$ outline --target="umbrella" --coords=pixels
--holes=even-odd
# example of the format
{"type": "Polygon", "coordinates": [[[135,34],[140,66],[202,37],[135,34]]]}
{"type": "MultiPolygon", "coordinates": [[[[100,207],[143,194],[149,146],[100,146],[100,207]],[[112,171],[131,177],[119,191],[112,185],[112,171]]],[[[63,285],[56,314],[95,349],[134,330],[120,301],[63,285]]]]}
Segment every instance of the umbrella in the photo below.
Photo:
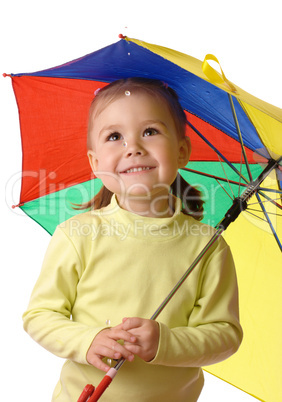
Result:
{"type": "Polygon", "coordinates": [[[232,248],[236,264],[240,293],[241,321],[244,329],[245,337],[239,352],[225,362],[205,369],[215,375],[262,400],[275,402],[281,393],[279,374],[281,339],[279,328],[279,299],[281,279],[281,185],[278,168],[281,163],[282,147],[281,135],[282,115],[281,110],[257,99],[229,81],[222,71],[218,73],[209,63],[219,61],[213,56],[208,54],[203,62],[172,50],[122,36],[118,42],[64,65],[33,73],[10,74],[19,110],[23,153],[22,183],[19,207],[52,234],[57,224],[78,212],[71,206],[89,199],[99,190],[101,183],[93,177],[87,160],[85,144],[88,109],[95,90],[114,80],[131,76],[147,77],[161,79],[177,91],[189,122],[187,131],[193,145],[191,160],[182,174],[188,181],[203,191],[206,208],[204,222],[214,226],[220,223],[227,228],[225,214],[232,209],[232,221],[247,206],[246,210],[228,229],[225,235],[232,248]],[[233,204],[244,193],[244,203],[233,204]]]}

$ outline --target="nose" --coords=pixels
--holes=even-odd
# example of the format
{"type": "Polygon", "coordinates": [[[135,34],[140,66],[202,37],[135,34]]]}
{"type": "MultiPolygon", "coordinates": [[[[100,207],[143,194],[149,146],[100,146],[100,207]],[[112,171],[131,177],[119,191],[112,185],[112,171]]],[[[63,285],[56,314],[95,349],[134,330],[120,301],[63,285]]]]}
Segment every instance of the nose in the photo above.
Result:
{"type": "Polygon", "coordinates": [[[145,154],[145,151],[143,147],[140,142],[134,139],[132,139],[128,141],[124,141],[123,145],[124,145],[126,157],[139,156],[141,156],[145,154]]]}

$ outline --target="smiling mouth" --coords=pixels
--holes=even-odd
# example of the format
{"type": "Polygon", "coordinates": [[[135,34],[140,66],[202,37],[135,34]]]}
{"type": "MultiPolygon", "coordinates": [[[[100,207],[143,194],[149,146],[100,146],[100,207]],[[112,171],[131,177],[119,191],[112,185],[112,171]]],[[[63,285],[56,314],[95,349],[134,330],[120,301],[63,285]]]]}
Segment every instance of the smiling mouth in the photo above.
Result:
{"type": "Polygon", "coordinates": [[[122,173],[134,173],[139,172],[146,171],[154,169],[154,167],[150,167],[146,166],[148,167],[134,167],[121,172],[122,173]]]}

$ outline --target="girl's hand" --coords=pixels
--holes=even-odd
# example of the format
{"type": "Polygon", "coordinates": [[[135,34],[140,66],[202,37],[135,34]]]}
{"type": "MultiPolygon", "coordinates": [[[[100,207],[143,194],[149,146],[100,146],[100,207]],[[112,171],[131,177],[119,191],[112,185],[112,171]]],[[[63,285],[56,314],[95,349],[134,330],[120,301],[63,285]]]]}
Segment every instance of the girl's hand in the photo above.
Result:
{"type": "Polygon", "coordinates": [[[147,362],[153,360],[157,352],[159,340],[159,326],[157,322],[152,320],[134,317],[132,318],[124,318],[123,321],[122,329],[128,332],[133,335],[136,339],[135,343],[129,342],[125,342],[124,346],[128,351],[139,356],[142,359],[147,362]]]}
{"type": "Polygon", "coordinates": [[[106,328],[97,334],[88,350],[86,358],[87,358],[88,363],[101,370],[106,372],[111,368],[101,360],[105,357],[112,359],[118,359],[123,358],[129,361],[133,361],[134,357],[132,352],[116,341],[121,340],[125,342],[129,342],[133,345],[136,341],[136,337],[126,331],[122,329],[123,324],[119,324],[118,326],[110,328],[106,328]]]}

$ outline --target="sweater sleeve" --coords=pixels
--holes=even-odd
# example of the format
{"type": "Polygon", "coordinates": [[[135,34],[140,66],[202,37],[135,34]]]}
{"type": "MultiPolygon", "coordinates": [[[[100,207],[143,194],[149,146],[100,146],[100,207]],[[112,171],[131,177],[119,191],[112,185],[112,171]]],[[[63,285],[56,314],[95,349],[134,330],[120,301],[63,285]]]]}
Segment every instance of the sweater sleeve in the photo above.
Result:
{"type": "MultiPolygon", "coordinates": [[[[238,295],[236,275],[232,256],[228,246],[223,247],[212,254],[206,263],[202,273],[202,278],[199,285],[198,296],[193,309],[189,317],[187,327],[170,328],[164,324],[160,322],[160,337],[158,351],[154,359],[150,364],[156,364],[179,367],[199,367],[214,364],[227,358],[237,351],[242,340],[242,330],[239,323],[238,300],[238,295]]],[[[221,243],[226,243],[221,239],[221,243]]]]}
{"type": "Polygon", "coordinates": [[[57,228],[51,240],[44,259],[41,272],[32,293],[27,311],[23,315],[24,328],[32,338],[42,346],[51,352],[60,357],[73,360],[80,363],[87,363],[86,356],[89,347],[96,334],[102,330],[102,328],[95,328],[73,321],[71,315],[73,305],[75,301],[77,284],[83,271],[83,269],[80,257],[71,241],[60,228],[57,228]]]}

